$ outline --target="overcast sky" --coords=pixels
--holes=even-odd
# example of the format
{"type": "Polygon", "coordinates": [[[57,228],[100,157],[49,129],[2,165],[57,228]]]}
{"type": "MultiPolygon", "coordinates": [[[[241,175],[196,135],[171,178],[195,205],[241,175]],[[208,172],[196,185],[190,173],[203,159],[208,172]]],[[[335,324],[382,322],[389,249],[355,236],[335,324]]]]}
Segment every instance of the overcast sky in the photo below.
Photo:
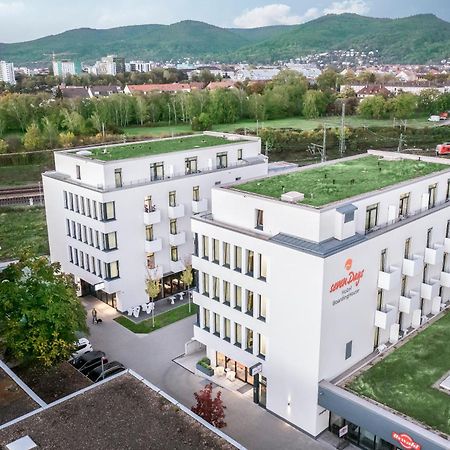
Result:
{"type": "Polygon", "coordinates": [[[350,12],[377,17],[401,17],[421,13],[433,13],[450,22],[450,0],[444,0],[282,0],[278,3],[258,0],[76,0],[69,1],[53,0],[0,0],[0,42],[12,42],[25,41],[75,28],[85,27],[98,28],[107,28],[126,25],[155,23],[168,24],[187,19],[199,20],[223,27],[253,27],[278,24],[296,24],[311,20],[325,14],[350,12]]]}

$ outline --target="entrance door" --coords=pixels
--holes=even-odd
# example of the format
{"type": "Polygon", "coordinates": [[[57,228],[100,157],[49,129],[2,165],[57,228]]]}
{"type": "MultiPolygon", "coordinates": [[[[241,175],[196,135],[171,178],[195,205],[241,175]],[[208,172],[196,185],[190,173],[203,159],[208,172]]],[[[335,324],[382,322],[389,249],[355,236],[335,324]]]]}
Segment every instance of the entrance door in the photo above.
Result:
{"type": "Polygon", "coordinates": [[[266,377],[262,376],[260,376],[259,385],[259,405],[265,408],[267,403],[267,381],[266,377]]]}

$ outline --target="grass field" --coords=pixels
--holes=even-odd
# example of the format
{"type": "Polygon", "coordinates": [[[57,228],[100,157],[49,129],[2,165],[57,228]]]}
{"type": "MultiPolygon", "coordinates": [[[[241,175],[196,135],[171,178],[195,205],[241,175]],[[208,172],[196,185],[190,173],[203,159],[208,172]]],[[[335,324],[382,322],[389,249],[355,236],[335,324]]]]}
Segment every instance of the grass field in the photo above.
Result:
{"type": "Polygon", "coordinates": [[[47,165],[38,163],[31,165],[20,165],[4,166],[0,166],[0,187],[17,186],[22,186],[32,184],[37,184],[41,179],[41,173],[48,169],[47,165]]]}
{"type": "Polygon", "coordinates": [[[34,253],[38,255],[48,254],[49,250],[48,246],[46,220],[45,219],[45,212],[43,207],[1,207],[0,212],[0,261],[10,260],[17,258],[22,250],[29,249],[34,253]]]}
{"type": "Polygon", "coordinates": [[[189,305],[186,304],[155,316],[155,327],[152,326],[152,319],[148,319],[136,324],[134,322],[123,316],[118,317],[113,320],[135,333],[147,334],[190,316],[196,314],[197,310],[197,305],[191,303],[191,312],[189,312],[189,305]]]}
{"type": "Polygon", "coordinates": [[[262,180],[257,180],[235,186],[236,189],[276,198],[280,198],[284,192],[295,191],[305,194],[305,199],[301,203],[313,206],[320,206],[381,188],[448,168],[447,165],[407,160],[394,161],[380,160],[375,156],[368,156],[362,158],[303,171],[266,178],[262,180]]]}
{"type": "Polygon", "coordinates": [[[431,387],[450,370],[450,314],[447,314],[408,342],[390,354],[386,358],[369,369],[351,382],[347,387],[358,394],[363,395],[384,404],[421,422],[445,433],[450,434],[450,395],[431,387]]]}

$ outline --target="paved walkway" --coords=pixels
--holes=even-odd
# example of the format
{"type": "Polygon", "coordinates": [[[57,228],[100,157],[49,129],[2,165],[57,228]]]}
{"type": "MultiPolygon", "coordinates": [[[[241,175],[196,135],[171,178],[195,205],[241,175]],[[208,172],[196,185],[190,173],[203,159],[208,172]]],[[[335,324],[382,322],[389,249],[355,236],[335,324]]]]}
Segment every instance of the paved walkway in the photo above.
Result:
{"type": "MultiPolygon", "coordinates": [[[[201,389],[208,382],[171,361],[184,353],[184,343],[191,339],[195,315],[148,334],[135,334],[111,320],[120,313],[92,296],[82,299],[88,311],[88,321],[91,333],[90,339],[95,349],[104,350],[110,360],[118,360],[144,377],[189,408],[194,404],[193,393],[201,389]],[[90,310],[94,307],[98,310],[98,318],[102,318],[103,324],[92,325],[90,310]]],[[[223,431],[251,450],[272,450],[276,449],[291,450],[315,450],[332,449],[333,447],[323,442],[317,441],[304,434],[247,399],[242,394],[221,388],[226,411],[227,426],[223,431]]]]}

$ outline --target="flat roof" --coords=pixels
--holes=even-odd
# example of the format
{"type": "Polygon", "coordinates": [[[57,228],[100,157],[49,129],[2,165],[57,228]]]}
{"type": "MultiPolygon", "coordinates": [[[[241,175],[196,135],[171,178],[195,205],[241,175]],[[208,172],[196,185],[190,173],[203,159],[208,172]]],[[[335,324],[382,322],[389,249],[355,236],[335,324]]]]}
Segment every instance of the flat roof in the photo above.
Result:
{"type": "MultiPolygon", "coordinates": [[[[233,189],[279,199],[283,193],[293,191],[303,193],[305,198],[297,203],[311,206],[318,207],[390,186],[405,181],[423,176],[449,168],[448,164],[444,164],[408,159],[386,159],[373,155],[369,155],[349,160],[341,161],[337,160],[332,164],[317,166],[279,175],[254,180],[241,184],[232,186],[233,189]]],[[[397,156],[392,152],[393,157],[397,156]]]]}
{"type": "Polygon", "coordinates": [[[450,435],[449,411],[450,407],[450,394],[438,386],[445,379],[450,370],[450,315],[448,311],[444,316],[432,323],[391,352],[380,358],[374,365],[366,366],[363,371],[344,383],[345,388],[361,396],[374,400],[440,432],[450,435]]]}
{"type": "Polygon", "coordinates": [[[110,161],[123,159],[157,155],[180,151],[193,150],[203,148],[233,144],[249,140],[243,137],[234,139],[226,137],[226,135],[220,136],[200,134],[189,135],[172,138],[150,140],[143,142],[120,144],[106,144],[101,146],[73,151],[69,153],[87,158],[105,161],[110,161]]]}

